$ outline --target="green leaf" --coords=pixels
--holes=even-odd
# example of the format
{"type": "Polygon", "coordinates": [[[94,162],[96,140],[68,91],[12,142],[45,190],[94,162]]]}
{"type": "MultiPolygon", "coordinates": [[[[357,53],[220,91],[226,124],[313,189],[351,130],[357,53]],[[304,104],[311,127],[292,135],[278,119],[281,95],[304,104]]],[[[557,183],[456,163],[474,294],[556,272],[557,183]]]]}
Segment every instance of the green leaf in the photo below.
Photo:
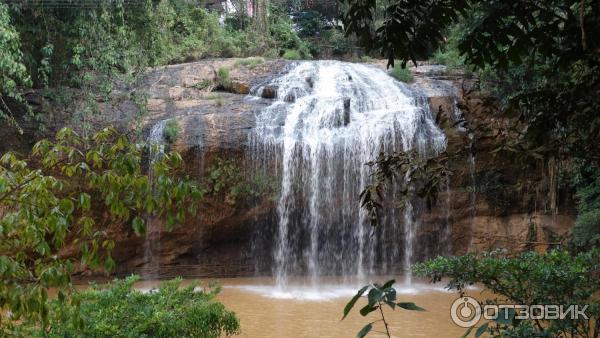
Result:
{"type": "Polygon", "coordinates": [[[365,316],[370,313],[378,309],[380,307],[378,306],[374,306],[370,304],[368,304],[359,310],[361,311],[359,311],[362,316],[365,316]]]}
{"type": "Polygon", "coordinates": [[[60,207],[62,211],[66,214],[70,214],[72,213],[74,209],[74,205],[72,201],[70,199],[66,198],[65,198],[60,201],[60,207]]]}
{"type": "Polygon", "coordinates": [[[373,326],[372,323],[370,323],[366,325],[357,333],[356,337],[358,338],[362,338],[366,336],[372,329],[373,326]]]}
{"type": "Polygon", "coordinates": [[[478,338],[485,333],[488,327],[489,322],[486,322],[478,328],[475,334],[475,337],[478,338]]]}
{"type": "Polygon", "coordinates": [[[415,303],[411,302],[400,302],[396,304],[398,305],[397,306],[404,309],[414,311],[428,311],[416,305],[415,303]]]}
{"type": "Polygon", "coordinates": [[[79,199],[80,204],[81,208],[85,210],[89,210],[91,206],[91,198],[89,194],[85,193],[81,193],[79,199]]]}
{"type": "Polygon", "coordinates": [[[395,280],[393,279],[388,281],[382,286],[382,290],[383,288],[384,290],[391,287],[395,282],[395,280]]]}
{"type": "Polygon", "coordinates": [[[380,289],[375,287],[371,289],[368,294],[368,302],[371,306],[380,301],[381,301],[384,295],[384,292],[380,289]]]}
{"type": "Polygon", "coordinates": [[[343,320],[348,314],[354,306],[358,300],[364,293],[369,287],[369,285],[367,285],[360,289],[357,293],[346,305],[343,311],[343,316],[341,320],[343,320]]]}
{"type": "Polygon", "coordinates": [[[134,232],[139,236],[145,233],[145,224],[143,220],[139,217],[136,216],[133,220],[132,225],[134,232]]]}
{"type": "Polygon", "coordinates": [[[474,327],[470,327],[461,337],[461,338],[465,338],[470,334],[474,327]]]}

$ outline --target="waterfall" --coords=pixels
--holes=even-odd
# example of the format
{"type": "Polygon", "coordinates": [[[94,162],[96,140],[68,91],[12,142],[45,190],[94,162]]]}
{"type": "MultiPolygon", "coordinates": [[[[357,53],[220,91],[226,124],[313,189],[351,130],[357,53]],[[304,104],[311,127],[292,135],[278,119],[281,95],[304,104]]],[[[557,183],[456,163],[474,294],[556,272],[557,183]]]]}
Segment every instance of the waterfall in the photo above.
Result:
{"type": "MultiPolygon", "coordinates": [[[[155,225],[154,218],[151,214],[146,217],[146,231],[144,243],[144,273],[142,274],[142,278],[147,279],[157,279],[160,274],[160,264],[159,260],[156,256],[160,251],[160,228],[155,225]]],[[[155,124],[150,131],[148,138],[149,160],[148,166],[149,178],[150,183],[153,184],[154,180],[153,173],[153,164],[164,152],[164,129],[168,120],[169,119],[162,120],[155,124]]]]}
{"type": "Polygon", "coordinates": [[[471,132],[467,135],[470,141],[469,148],[468,162],[469,172],[470,185],[471,187],[469,199],[470,219],[470,227],[471,233],[469,247],[470,252],[474,250],[473,236],[475,228],[475,219],[477,212],[476,208],[477,194],[478,192],[477,181],[475,176],[476,172],[476,165],[475,142],[475,135],[471,132]]]}
{"type": "MultiPolygon", "coordinates": [[[[338,275],[363,277],[375,273],[389,273],[405,270],[413,262],[418,245],[416,238],[419,222],[416,206],[411,203],[402,212],[391,200],[378,228],[371,228],[366,213],[359,205],[358,197],[361,191],[370,181],[371,169],[365,163],[374,159],[379,152],[405,151],[415,149],[423,156],[435,155],[446,148],[446,137],[435,123],[426,96],[414,88],[395,80],[384,71],[373,66],[332,61],[297,62],[283,75],[262,86],[253,89],[254,95],[259,96],[264,89],[276,90],[276,98],[270,105],[256,114],[256,127],[249,140],[253,158],[273,158],[281,179],[280,193],[277,202],[277,221],[273,250],[274,272],[278,285],[285,285],[290,275],[308,274],[314,282],[322,275],[338,275]]],[[[398,187],[390,186],[386,196],[399,197],[398,187]]]]}

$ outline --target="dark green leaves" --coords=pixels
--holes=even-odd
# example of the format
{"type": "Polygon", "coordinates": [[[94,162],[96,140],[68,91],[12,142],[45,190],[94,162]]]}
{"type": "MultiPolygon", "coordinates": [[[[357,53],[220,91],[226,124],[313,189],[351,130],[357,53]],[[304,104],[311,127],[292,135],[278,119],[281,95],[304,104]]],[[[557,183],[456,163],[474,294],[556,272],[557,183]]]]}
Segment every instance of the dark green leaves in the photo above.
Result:
{"type": "Polygon", "coordinates": [[[450,173],[446,165],[449,156],[445,153],[437,157],[431,158],[423,158],[413,151],[407,152],[398,152],[390,154],[380,153],[376,159],[366,164],[374,169],[372,175],[372,182],[364,188],[360,195],[361,207],[367,209],[371,226],[378,226],[384,199],[383,190],[387,183],[394,182],[400,186],[400,200],[396,201],[398,207],[404,207],[405,203],[415,197],[426,199],[428,207],[434,206],[442,183],[447,181],[450,173]],[[410,182],[420,182],[416,185],[410,182]]]}
{"type": "Polygon", "coordinates": [[[352,309],[356,303],[364,293],[369,287],[369,285],[367,285],[360,289],[354,297],[348,302],[343,311],[343,315],[342,320],[345,318],[352,309]]]}
{"type": "Polygon", "coordinates": [[[137,235],[139,236],[145,233],[145,224],[143,220],[139,217],[136,216],[133,220],[132,223],[132,227],[137,235]]]}
{"type": "MultiPolygon", "coordinates": [[[[395,309],[396,305],[407,310],[426,311],[412,303],[396,303],[396,297],[397,293],[393,286],[396,280],[390,280],[382,285],[378,284],[372,284],[362,287],[357,293],[347,304],[344,309],[342,320],[346,317],[361,297],[365,297],[367,300],[367,304],[362,307],[359,312],[363,317],[377,310],[381,315],[381,320],[384,324],[387,330],[387,324],[382,310],[382,306],[386,305],[393,310],[395,309]],[[363,295],[369,290],[366,296],[363,295]]],[[[362,328],[357,335],[357,337],[365,337],[372,329],[375,321],[368,324],[362,328]]]]}
{"type": "Polygon", "coordinates": [[[358,338],[362,338],[366,336],[372,329],[373,327],[372,323],[370,323],[366,325],[357,333],[356,337],[358,338]]]}
{"type": "Polygon", "coordinates": [[[489,322],[488,324],[487,322],[485,323],[479,327],[475,333],[475,337],[478,338],[484,334],[487,330],[489,322]]]}
{"type": "MultiPolygon", "coordinates": [[[[475,284],[483,285],[495,298],[485,300],[484,304],[516,304],[527,305],[550,304],[590,304],[590,307],[600,305],[595,296],[600,288],[600,279],[595,275],[600,267],[600,248],[595,248],[587,252],[583,252],[575,255],[563,250],[555,250],[542,254],[535,252],[527,252],[513,258],[500,250],[479,255],[471,254],[459,257],[441,257],[416,265],[414,270],[417,275],[429,278],[434,282],[448,278],[447,287],[463,293],[468,286],[475,284]]],[[[556,332],[576,330],[580,332],[589,332],[588,321],[584,319],[572,320],[568,318],[548,320],[516,319],[515,309],[500,307],[497,318],[490,323],[505,336],[523,336],[524,332],[529,332],[527,336],[557,336],[556,332]]],[[[600,317],[600,312],[593,312],[591,320],[593,321],[600,317]]],[[[478,331],[482,335],[486,329],[480,327],[478,331]]]]}
{"type": "Polygon", "coordinates": [[[378,50],[381,55],[388,59],[388,67],[394,66],[394,59],[400,59],[404,68],[408,60],[416,64],[417,60],[427,59],[437,48],[443,40],[443,33],[446,27],[456,20],[460,14],[465,12],[468,7],[468,2],[463,0],[446,1],[400,0],[387,3],[382,15],[383,19],[377,28],[374,24],[374,20],[377,4],[375,0],[367,1],[344,0],[349,5],[343,17],[347,35],[353,33],[357,35],[361,44],[369,50],[373,49],[378,50]]]}
{"type": "Polygon", "coordinates": [[[198,201],[202,194],[193,183],[174,177],[176,166],[181,165],[181,157],[173,153],[166,153],[163,159],[155,161],[157,170],[154,174],[155,182],[149,182],[148,174],[142,171],[142,149],[113,129],[108,127],[90,137],[83,137],[66,127],[58,133],[54,141],[42,140],[34,146],[30,159],[21,159],[14,153],[4,154],[0,159],[0,259],[0,302],[9,299],[2,310],[9,310],[15,314],[12,320],[0,320],[0,336],[6,325],[12,325],[14,320],[23,319],[40,322],[42,326],[46,325],[47,303],[44,295],[48,287],[57,287],[63,296],[68,289],[74,261],[79,260],[82,267],[112,270],[116,264],[110,256],[115,243],[107,237],[107,226],[130,226],[137,235],[145,234],[144,218],[150,209],[155,217],[170,218],[170,228],[181,225],[187,215],[186,210],[193,212],[196,208],[189,205],[198,201]],[[31,168],[29,163],[36,163],[38,167],[31,168]]]}

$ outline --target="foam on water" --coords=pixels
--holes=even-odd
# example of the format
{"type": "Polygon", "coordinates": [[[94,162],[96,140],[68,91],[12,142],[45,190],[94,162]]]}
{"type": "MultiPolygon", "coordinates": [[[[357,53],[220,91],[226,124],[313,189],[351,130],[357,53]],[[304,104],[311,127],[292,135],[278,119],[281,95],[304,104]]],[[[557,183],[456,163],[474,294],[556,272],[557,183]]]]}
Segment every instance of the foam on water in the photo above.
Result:
{"type": "MultiPolygon", "coordinates": [[[[276,299],[286,299],[300,301],[323,301],[332,300],[340,298],[351,298],[364,285],[356,284],[322,284],[315,286],[309,284],[301,285],[289,284],[284,287],[273,285],[227,285],[223,288],[234,288],[261,295],[264,297],[276,299]]],[[[393,286],[396,290],[397,294],[410,295],[416,295],[421,293],[440,292],[451,292],[444,288],[442,284],[413,283],[409,285],[400,283],[393,286]]]]}

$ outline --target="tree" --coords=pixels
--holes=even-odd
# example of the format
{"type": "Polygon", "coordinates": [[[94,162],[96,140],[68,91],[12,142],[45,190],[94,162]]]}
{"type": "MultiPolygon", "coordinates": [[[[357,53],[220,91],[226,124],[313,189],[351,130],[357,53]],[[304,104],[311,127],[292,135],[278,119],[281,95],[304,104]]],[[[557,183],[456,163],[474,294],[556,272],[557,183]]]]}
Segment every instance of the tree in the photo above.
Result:
{"type": "Polygon", "coordinates": [[[501,74],[505,80],[510,80],[506,73],[512,68],[545,65],[536,71],[536,75],[524,79],[527,84],[511,94],[503,112],[519,115],[520,142],[527,145],[527,149],[537,149],[547,157],[567,154],[581,156],[597,162],[599,152],[600,118],[595,113],[600,107],[600,41],[591,37],[600,34],[600,5],[597,1],[579,0],[566,0],[538,1],[530,0],[512,1],[490,0],[468,1],[457,0],[439,1],[399,0],[390,2],[380,26],[372,20],[376,7],[376,0],[367,2],[347,0],[348,9],[344,17],[347,34],[356,33],[366,48],[378,50],[392,67],[395,59],[400,59],[404,66],[408,60],[415,61],[430,57],[443,41],[447,30],[451,24],[459,22],[465,26],[457,48],[466,59],[467,64],[479,69],[491,67],[493,71],[501,74]]]}
{"type": "Polygon", "coordinates": [[[169,230],[183,222],[187,214],[195,214],[195,203],[201,196],[201,192],[192,182],[174,177],[178,173],[182,160],[178,153],[166,153],[153,161],[150,168],[145,168],[141,159],[145,146],[130,142],[126,136],[111,128],[106,128],[92,136],[82,136],[67,128],[58,132],[54,141],[44,140],[37,142],[28,158],[23,159],[15,153],[7,152],[0,159],[0,332],[10,335],[15,323],[22,320],[39,322],[42,329],[47,328],[49,311],[48,302],[48,288],[58,288],[58,301],[67,302],[71,284],[71,274],[78,263],[82,268],[111,270],[115,264],[110,255],[115,244],[105,232],[109,226],[131,227],[137,235],[145,232],[145,216],[165,217],[165,227],[169,230]],[[66,254],[67,247],[74,249],[74,253],[66,254]],[[147,170],[152,170],[152,181],[148,175],[147,170]]]}
{"type": "Polygon", "coordinates": [[[440,257],[424,263],[417,264],[413,269],[417,275],[428,278],[433,282],[439,282],[443,279],[448,278],[447,289],[458,291],[462,296],[467,286],[479,283],[492,292],[493,298],[484,300],[487,304],[551,305],[571,305],[588,306],[584,313],[590,318],[579,317],[574,319],[569,316],[553,320],[531,319],[517,319],[514,312],[510,314],[510,321],[499,321],[495,325],[483,324],[480,333],[487,331],[494,337],[583,337],[596,338],[600,333],[600,301],[596,298],[600,285],[600,280],[597,275],[600,268],[600,249],[596,248],[573,257],[569,252],[557,250],[543,254],[532,252],[524,253],[516,257],[509,257],[502,250],[480,255],[470,254],[460,257],[440,257]]]}
{"type": "Polygon", "coordinates": [[[8,104],[5,100],[7,98],[20,102],[24,101],[21,93],[18,88],[19,85],[28,85],[31,83],[25,66],[22,61],[21,45],[19,35],[11,23],[7,5],[0,3],[0,50],[3,50],[0,54],[0,120],[7,119],[10,125],[17,125],[8,104]]]}
{"type": "Polygon", "coordinates": [[[380,4],[376,1],[364,1],[345,0],[346,8],[344,19],[347,34],[357,34],[361,43],[368,49],[374,49],[387,58],[389,66],[393,66],[395,59],[399,59],[404,67],[406,63],[429,58],[443,43],[448,30],[454,23],[462,25],[458,49],[467,66],[482,71],[491,72],[509,90],[489,94],[500,95],[502,104],[490,109],[490,114],[501,114],[512,118],[513,123],[498,141],[501,145],[495,152],[499,155],[517,155],[527,158],[543,159],[550,164],[581,160],[588,166],[598,167],[600,163],[600,105],[600,41],[591,37],[600,35],[600,4],[596,1],[585,0],[517,1],[487,0],[468,1],[458,0],[437,1],[429,0],[394,0],[388,4],[380,21],[375,19],[380,4]]]}

